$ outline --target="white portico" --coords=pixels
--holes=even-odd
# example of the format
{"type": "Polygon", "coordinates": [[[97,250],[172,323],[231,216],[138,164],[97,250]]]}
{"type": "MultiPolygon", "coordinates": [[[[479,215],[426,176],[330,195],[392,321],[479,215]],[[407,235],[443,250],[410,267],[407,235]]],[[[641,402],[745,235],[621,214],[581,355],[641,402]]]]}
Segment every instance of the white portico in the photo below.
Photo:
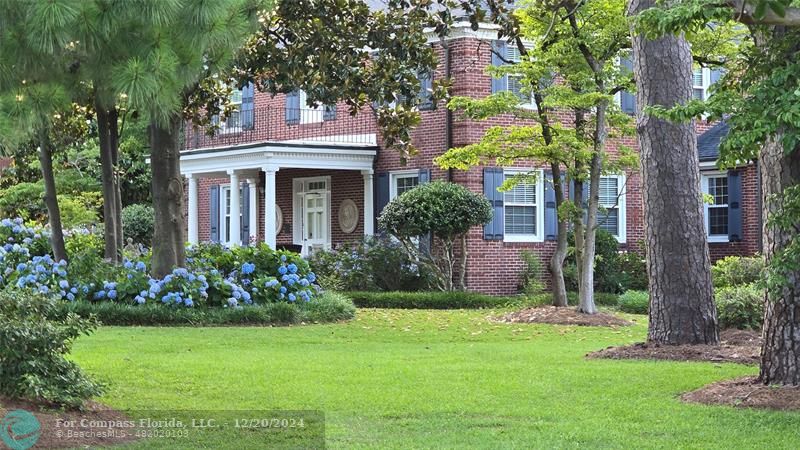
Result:
{"type": "Polygon", "coordinates": [[[193,244],[200,242],[201,238],[236,245],[262,240],[274,249],[279,243],[277,237],[284,217],[293,226],[284,228],[284,235],[291,236],[291,244],[301,247],[303,253],[330,246],[332,234],[356,229],[352,221],[357,221],[366,236],[374,233],[374,188],[373,165],[378,149],[372,142],[363,145],[303,142],[257,144],[183,151],[181,158],[181,172],[188,180],[188,240],[193,244]],[[200,200],[207,194],[201,186],[204,179],[214,180],[215,184],[207,195],[208,206],[200,200]],[[332,194],[338,192],[347,192],[346,198],[336,195],[336,205],[332,205],[332,194]],[[353,177],[359,178],[355,189],[352,182],[353,177]],[[346,171],[346,182],[342,182],[342,171],[346,171]],[[308,172],[314,176],[296,175],[308,172]],[[279,176],[281,170],[287,173],[279,176]]]}

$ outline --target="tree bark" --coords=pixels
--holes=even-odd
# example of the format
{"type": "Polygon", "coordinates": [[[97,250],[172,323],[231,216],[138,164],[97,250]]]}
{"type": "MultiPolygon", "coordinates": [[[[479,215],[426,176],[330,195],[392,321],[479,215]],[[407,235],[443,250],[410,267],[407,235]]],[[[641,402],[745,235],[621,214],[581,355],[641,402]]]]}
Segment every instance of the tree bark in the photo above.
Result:
{"type": "Polygon", "coordinates": [[[458,289],[463,291],[466,290],[466,273],[468,256],[467,237],[467,233],[462,234],[460,239],[461,243],[460,268],[459,279],[459,284],[458,289]]]}
{"type": "MultiPolygon", "coordinates": [[[[551,281],[553,300],[553,306],[560,307],[564,307],[568,306],[568,299],[564,277],[563,266],[567,255],[568,245],[567,241],[568,225],[566,220],[562,220],[559,216],[557,225],[556,248],[550,260],[549,266],[549,270],[551,274],[551,281]]],[[[563,176],[561,172],[561,167],[557,162],[551,165],[553,187],[555,195],[556,211],[558,212],[565,200],[563,184],[563,176]]]]}
{"type": "Polygon", "coordinates": [[[48,219],[51,230],[51,234],[50,238],[55,261],[68,261],[68,256],[66,252],[63,233],[59,204],[58,205],[57,194],[52,162],[52,151],[50,139],[47,130],[40,130],[38,138],[39,142],[39,157],[44,186],[44,200],[48,213],[48,219]]]}
{"type": "MultiPolygon", "coordinates": [[[[683,36],[669,35],[651,41],[640,35],[633,35],[634,70],[637,86],[637,129],[641,152],[647,265],[650,287],[650,304],[648,341],[661,344],[719,344],[719,338],[716,309],[714,305],[709,253],[705,230],[696,137],[693,123],[677,123],[656,118],[643,112],[650,105],[670,107],[688,102],[692,97],[692,57],[688,43],[683,36]]],[[[657,3],[653,0],[631,0],[627,15],[633,16],[657,3]]]]}
{"type": "MultiPolygon", "coordinates": [[[[113,149],[112,145],[110,124],[112,119],[111,115],[100,103],[95,104],[96,109],[100,150],[104,224],[104,258],[115,264],[119,262],[121,249],[119,245],[120,239],[117,233],[118,228],[117,223],[120,219],[121,215],[117,208],[117,187],[115,182],[113,149]]],[[[116,122],[116,115],[112,118],[116,122]]]]}
{"type": "MultiPolygon", "coordinates": [[[[768,292],[765,307],[765,316],[763,328],[763,342],[759,380],[766,384],[800,385],[800,269],[789,272],[787,285],[779,292],[768,292]]],[[[766,141],[759,156],[759,168],[761,173],[762,197],[762,214],[765,219],[783,210],[781,195],[786,188],[800,184],[800,148],[788,153],[784,151],[781,133],[766,141]]],[[[764,219],[763,234],[763,249],[767,264],[771,263],[773,257],[783,251],[797,235],[789,231],[770,226],[764,219]]]]}
{"type": "Polygon", "coordinates": [[[152,277],[161,278],[177,267],[183,267],[185,263],[185,240],[183,226],[184,221],[183,204],[183,181],[180,171],[180,160],[179,137],[181,120],[179,116],[173,116],[167,126],[151,123],[149,127],[151,150],[152,192],[155,217],[152,256],[152,277]]]}
{"type": "Polygon", "coordinates": [[[120,139],[119,120],[119,111],[114,107],[109,113],[109,140],[112,160],[116,218],[115,223],[116,227],[115,234],[117,238],[118,256],[118,262],[122,262],[124,245],[124,238],[122,218],[121,180],[119,174],[119,143],[120,139]]]}

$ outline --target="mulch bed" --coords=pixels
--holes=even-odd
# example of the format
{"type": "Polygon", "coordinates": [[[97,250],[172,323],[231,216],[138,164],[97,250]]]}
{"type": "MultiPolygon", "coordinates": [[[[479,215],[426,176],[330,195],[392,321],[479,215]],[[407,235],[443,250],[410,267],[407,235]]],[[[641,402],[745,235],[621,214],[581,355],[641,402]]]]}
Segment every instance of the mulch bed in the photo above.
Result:
{"type": "Polygon", "coordinates": [[[691,403],[699,403],[709,405],[723,405],[746,408],[759,408],[779,410],[800,410],[800,387],[780,386],[770,386],[758,383],[756,377],[751,376],[730,380],[722,381],[705,386],[697,390],[686,393],[681,396],[681,400],[691,403]]]}
{"type": "Polygon", "coordinates": [[[723,330],[720,335],[720,346],[700,345],[663,345],[640,343],[618,347],[611,347],[587,354],[587,358],[664,360],[726,362],[755,365],[760,363],[761,337],[759,332],[746,330],[723,330]]]}
{"type": "Polygon", "coordinates": [[[540,323],[566,325],[593,326],[604,326],[608,327],[619,326],[628,326],[633,324],[628,321],[611,314],[599,312],[591,315],[580,313],[573,307],[539,306],[541,307],[530,308],[508,314],[495,318],[496,321],[503,323],[540,323]]]}
{"type": "Polygon", "coordinates": [[[29,402],[0,398],[0,421],[9,411],[18,410],[24,410],[33,414],[39,421],[41,434],[36,443],[35,448],[93,448],[117,445],[130,442],[137,438],[133,435],[133,430],[127,430],[126,436],[121,436],[117,433],[109,433],[107,427],[97,426],[80,426],[82,419],[100,426],[104,422],[117,422],[131,420],[122,413],[96,402],[87,402],[82,411],[75,410],[65,411],[45,408],[29,402]],[[75,421],[74,427],[69,425],[69,421],[75,421]],[[69,430],[73,430],[73,436],[68,436],[69,430]],[[91,430],[96,433],[84,433],[91,430]],[[75,432],[84,432],[79,435],[75,432]]]}

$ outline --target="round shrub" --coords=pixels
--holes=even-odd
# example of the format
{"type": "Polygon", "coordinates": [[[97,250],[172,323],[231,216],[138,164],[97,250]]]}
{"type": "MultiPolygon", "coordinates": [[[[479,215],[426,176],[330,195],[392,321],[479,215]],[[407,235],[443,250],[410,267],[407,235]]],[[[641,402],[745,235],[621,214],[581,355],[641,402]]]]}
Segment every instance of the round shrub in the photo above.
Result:
{"type": "Polygon", "coordinates": [[[122,209],[123,234],[126,239],[130,238],[135,243],[144,245],[150,248],[154,229],[154,211],[152,206],[143,204],[133,204],[122,209]]]}
{"type": "Polygon", "coordinates": [[[761,278],[765,265],[763,257],[759,256],[748,257],[730,256],[718,260],[712,267],[712,275],[714,287],[719,288],[742,286],[758,282],[761,278]]]}
{"type": "Polygon", "coordinates": [[[645,291],[638,291],[628,290],[619,297],[618,304],[620,310],[627,313],[636,314],[647,314],[649,309],[649,294],[645,291]]]}
{"type": "Polygon", "coordinates": [[[759,330],[763,322],[765,294],[764,290],[757,288],[755,284],[721,288],[716,291],[715,298],[720,326],[722,328],[730,328],[759,330]]]}

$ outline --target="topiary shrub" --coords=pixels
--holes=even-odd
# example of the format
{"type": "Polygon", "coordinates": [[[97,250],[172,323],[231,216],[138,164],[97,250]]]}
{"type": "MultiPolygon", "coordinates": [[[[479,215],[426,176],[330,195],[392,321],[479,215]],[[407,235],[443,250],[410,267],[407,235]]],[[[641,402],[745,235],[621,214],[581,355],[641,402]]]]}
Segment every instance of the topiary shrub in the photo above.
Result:
{"type": "Polygon", "coordinates": [[[143,204],[136,204],[125,207],[122,211],[123,233],[126,240],[129,238],[135,243],[144,245],[150,247],[152,243],[152,238],[154,230],[154,211],[152,206],[143,204]]]}
{"type": "Polygon", "coordinates": [[[759,256],[746,257],[734,256],[729,256],[716,261],[712,267],[712,275],[714,287],[718,289],[728,287],[742,286],[758,282],[761,278],[765,265],[763,257],[759,256]]]}
{"type": "Polygon", "coordinates": [[[89,334],[98,326],[94,318],[82,318],[74,314],[57,314],[57,299],[47,296],[12,290],[0,291],[0,394],[9,397],[77,409],[87,400],[102,393],[102,387],[85,375],[75,363],[66,359],[74,340],[82,334],[89,334]]]}
{"type": "Polygon", "coordinates": [[[764,311],[765,292],[754,284],[726,287],[716,290],[715,298],[720,326],[722,328],[730,328],[759,330],[762,326],[764,311]]]}
{"type": "Polygon", "coordinates": [[[647,314],[649,310],[649,294],[645,291],[635,291],[631,290],[625,292],[619,297],[618,304],[620,310],[627,313],[636,314],[647,314]]]}
{"type": "Polygon", "coordinates": [[[483,195],[474,193],[461,185],[445,182],[432,182],[420,185],[393,199],[383,210],[378,220],[380,226],[400,241],[411,260],[416,261],[427,266],[435,276],[436,287],[444,291],[463,289],[466,270],[466,264],[455,260],[458,253],[465,262],[467,257],[466,234],[470,228],[488,223],[493,215],[490,203],[483,195]]]}

